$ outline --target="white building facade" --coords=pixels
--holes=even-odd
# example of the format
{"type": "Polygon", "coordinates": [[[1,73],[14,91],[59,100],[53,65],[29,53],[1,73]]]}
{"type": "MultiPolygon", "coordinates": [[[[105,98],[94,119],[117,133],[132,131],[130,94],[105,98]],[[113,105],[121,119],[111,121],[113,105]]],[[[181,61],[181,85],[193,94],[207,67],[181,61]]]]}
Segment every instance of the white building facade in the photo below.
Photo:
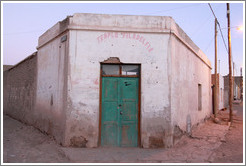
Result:
{"type": "Polygon", "coordinates": [[[32,124],[54,136],[57,141],[65,146],[89,147],[108,146],[137,146],[146,148],[155,147],[169,147],[176,143],[185,132],[190,132],[193,125],[201,122],[212,114],[211,91],[211,64],[206,56],[174,21],[171,17],[114,15],[86,14],[79,13],[68,17],[55,25],[43,34],[39,39],[37,58],[37,86],[35,108],[32,124]]]}

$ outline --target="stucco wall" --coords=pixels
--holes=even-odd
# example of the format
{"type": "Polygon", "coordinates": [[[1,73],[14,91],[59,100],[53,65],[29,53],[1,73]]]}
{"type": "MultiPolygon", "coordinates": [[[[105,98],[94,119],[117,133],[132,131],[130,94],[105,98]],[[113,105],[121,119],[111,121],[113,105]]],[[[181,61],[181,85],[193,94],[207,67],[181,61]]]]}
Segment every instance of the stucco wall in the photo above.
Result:
{"type": "Polygon", "coordinates": [[[149,147],[155,143],[150,141],[161,141],[163,147],[164,145],[163,140],[165,136],[165,132],[169,129],[170,115],[170,96],[169,91],[170,86],[168,74],[169,70],[167,63],[168,59],[167,55],[169,34],[159,34],[120,32],[110,31],[110,36],[100,39],[100,36],[108,35],[108,31],[78,31],[72,30],[70,33],[70,38],[68,85],[68,106],[66,136],[67,144],[70,144],[71,138],[82,138],[86,143],[85,147],[94,147],[98,146],[99,132],[99,98],[100,76],[100,62],[102,62],[110,57],[118,57],[122,63],[136,63],[141,64],[141,131],[142,147],[149,147]],[[139,38],[146,40],[144,44],[139,38]],[[147,44],[147,42],[150,44],[149,49],[147,44]]]}
{"type": "Polygon", "coordinates": [[[68,47],[67,41],[62,42],[61,40],[62,36],[64,36],[67,34],[63,34],[51,41],[49,43],[38,48],[38,60],[37,65],[38,69],[37,74],[37,95],[35,109],[35,113],[39,118],[35,125],[42,130],[54,136],[59,143],[64,143],[65,118],[66,97],[65,99],[64,96],[66,93],[65,89],[67,77],[64,77],[65,72],[66,68],[65,62],[66,54],[68,47]]]}
{"type": "MultiPolygon", "coordinates": [[[[236,77],[232,77],[232,84],[234,79],[233,91],[234,89],[234,95],[233,93],[232,98],[234,101],[234,97],[238,100],[242,99],[243,91],[243,77],[241,76],[234,76],[236,77]],[[237,94],[238,96],[235,95],[237,94]],[[237,86],[237,90],[236,88],[237,86]]],[[[229,74],[225,76],[223,76],[224,80],[224,107],[227,108],[229,107],[229,74]]]]}
{"type": "Polygon", "coordinates": [[[15,66],[3,72],[3,111],[14,118],[26,123],[31,124],[33,124],[35,120],[33,113],[34,113],[34,107],[36,96],[36,85],[37,61],[37,57],[35,52],[34,54],[30,56],[15,66]]]}
{"type": "Polygon", "coordinates": [[[219,75],[219,90],[218,103],[219,103],[218,108],[220,110],[224,108],[225,108],[224,105],[224,79],[222,75],[219,75]]]}
{"type": "Polygon", "coordinates": [[[124,63],[137,63],[141,64],[141,114],[140,119],[141,123],[140,128],[141,146],[146,147],[163,146],[168,147],[172,145],[174,141],[173,134],[180,137],[182,130],[186,131],[187,117],[189,116],[192,125],[199,122],[211,114],[211,103],[210,62],[202,52],[170,17],[134,16],[109,15],[87,14],[75,14],[70,20],[70,24],[67,29],[70,29],[70,45],[68,65],[68,107],[66,129],[66,145],[70,145],[72,140],[76,140],[87,147],[94,147],[98,146],[99,131],[99,101],[100,79],[100,62],[102,62],[110,57],[118,57],[124,63]],[[198,84],[202,85],[202,100],[203,110],[197,111],[198,105],[193,101],[197,101],[197,89],[198,84]],[[170,35],[174,37],[170,41],[170,35]]]}
{"type": "MultiPolygon", "coordinates": [[[[217,73],[217,78],[218,94],[217,98],[218,106],[218,110],[220,110],[224,108],[225,108],[224,103],[224,98],[225,94],[223,93],[225,93],[224,84],[224,79],[222,75],[218,74],[217,73]]],[[[215,74],[212,74],[211,78],[212,80],[212,84],[215,84],[215,74]]]]}
{"type": "Polygon", "coordinates": [[[229,75],[225,76],[223,76],[224,80],[224,107],[227,108],[229,107],[229,75]]]}
{"type": "Polygon", "coordinates": [[[33,124],[40,129],[54,136],[58,142],[65,146],[76,145],[82,147],[97,147],[99,144],[99,135],[100,79],[100,63],[111,57],[118,57],[122,63],[132,63],[141,64],[141,90],[140,97],[141,101],[140,122],[140,127],[141,147],[168,147],[173,145],[182,134],[182,131],[186,131],[187,124],[195,124],[201,121],[212,113],[211,108],[211,97],[210,62],[202,52],[178,26],[171,17],[137,16],[106,15],[90,14],[77,14],[59,22],[39,37],[38,53],[36,69],[36,101],[33,115],[34,119],[33,124]],[[198,110],[198,84],[202,84],[202,110],[198,110]]]}
{"type": "Polygon", "coordinates": [[[191,127],[196,124],[200,122],[205,118],[209,116],[212,112],[211,107],[211,70],[209,66],[202,61],[199,57],[201,50],[197,55],[181,42],[174,34],[171,38],[172,47],[171,52],[171,66],[172,70],[171,93],[171,112],[172,124],[174,136],[173,140],[175,144],[175,134],[181,132],[190,132],[191,127]],[[202,90],[202,109],[198,111],[198,84],[201,84],[202,90]]]}

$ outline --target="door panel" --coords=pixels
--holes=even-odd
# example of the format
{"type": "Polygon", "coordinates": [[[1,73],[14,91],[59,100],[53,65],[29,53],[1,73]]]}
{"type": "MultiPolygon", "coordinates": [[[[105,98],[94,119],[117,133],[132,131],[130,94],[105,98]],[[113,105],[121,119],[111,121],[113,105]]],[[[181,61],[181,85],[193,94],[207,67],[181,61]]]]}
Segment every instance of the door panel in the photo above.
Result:
{"type": "Polygon", "coordinates": [[[137,139],[138,141],[137,137],[138,135],[137,131],[138,131],[136,123],[133,123],[130,122],[126,123],[122,123],[120,133],[121,134],[120,137],[120,145],[123,147],[137,147],[137,139]]]}
{"type": "Polygon", "coordinates": [[[102,131],[101,142],[103,146],[118,146],[118,127],[117,123],[105,122],[102,126],[102,131]]]}
{"type": "Polygon", "coordinates": [[[120,132],[120,142],[121,146],[130,146],[132,147],[137,146],[138,124],[138,118],[138,78],[121,78],[120,81],[120,101],[122,105],[122,114],[120,117],[120,125],[121,123],[120,132]]]}
{"type": "Polygon", "coordinates": [[[120,82],[121,88],[121,98],[124,100],[130,100],[135,101],[137,98],[138,94],[136,93],[138,88],[138,78],[121,78],[120,82]]]}
{"type": "Polygon", "coordinates": [[[103,94],[102,92],[103,96],[104,101],[117,101],[118,92],[117,88],[118,90],[118,79],[114,79],[113,77],[106,77],[108,78],[104,78],[103,81],[103,90],[105,90],[103,94]]]}
{"type": "Polygon", "coordinates": [[[136,103],[137,102],[131,101],[123,101],[122,110],[122,117],[121,115],[122,121],[136,121],[137,119],[136,114],[137,116],[136,103]]]}
{"type": "Polygon", "coordinates": [[[103,77],[102,82],[102,107],[102,113],[101,117],[102,123],[101,128],[102,126],[101,133],[101,144],[105,146],[117,146],[118,144],[118,114],[117,110],[118,104],[118,81],[117,79],[109,78],[104,79],[103,77]]]}
{"type": "Polygon", "coordinates": [[[113,122],[117,121],[118,117],[117,106],[118,108],[117,102],[112,102],[104,101],[103,108],[103,110],[107,110],[103,112],[102,115],[104,119],[105,122],[113,122]]]}
{"type": "Polygon", "coordinates": [[[102,146],[130,146],[132,147],[137,146],[138,142],[138,82],[138,78],[113,77],[102,77],[102,108],[101,143],[102,146]]]}

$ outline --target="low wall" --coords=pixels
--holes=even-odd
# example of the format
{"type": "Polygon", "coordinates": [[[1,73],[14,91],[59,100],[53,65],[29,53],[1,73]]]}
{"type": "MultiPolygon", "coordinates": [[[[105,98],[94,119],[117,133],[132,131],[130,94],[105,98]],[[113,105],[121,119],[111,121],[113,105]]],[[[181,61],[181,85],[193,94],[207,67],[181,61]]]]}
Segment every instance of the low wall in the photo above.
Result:
{"type": "Polygon", "coordinates": [[[63,112],[63,104],[66,102],[63,102],[63,86],[64,79],[63,75],[64,73],[63,68],[65,52],[61,50],[65,50],[64,45],[60,47],[58,43],[55,47],[48,49],[49,54],[44,55],[46,52],[42,50],[37,53],[36,52],[8,70],[4,71],[3,78],[3,108],[4,114],[11,116],[11,117],[29,125],[31,125],[37,128],[41,131],[50,135],[54,137],[58,143],[62,143],[64,135],[65,118],[65,114],[63,112]],[[60,55],[57,53],[60,48],[60,55]]]}
{"type": "Polygon", "coordinates": [[[36,95],[37,64],[37,54],[35,51],[35,53],[25,59],[16,65],[9,69],[3,72],[3,109],[4,113],[14,118],[26,123],[31,124],[33,123],[33,113],[32,113],[34,108],[36,95]]]}

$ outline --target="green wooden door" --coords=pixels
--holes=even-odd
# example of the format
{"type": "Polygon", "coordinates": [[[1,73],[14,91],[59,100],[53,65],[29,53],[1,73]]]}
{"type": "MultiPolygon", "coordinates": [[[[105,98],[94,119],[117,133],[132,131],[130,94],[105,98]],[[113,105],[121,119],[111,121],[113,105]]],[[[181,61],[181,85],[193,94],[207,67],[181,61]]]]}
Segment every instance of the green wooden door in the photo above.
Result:
{"type": "Polygon", "coordinates": [[[101,146],[107,146],[136,147],[138,144],[138,78],[122,77],[102,77],[102,104],[101,109],[102,107],[101,124],[101,146]]]}

